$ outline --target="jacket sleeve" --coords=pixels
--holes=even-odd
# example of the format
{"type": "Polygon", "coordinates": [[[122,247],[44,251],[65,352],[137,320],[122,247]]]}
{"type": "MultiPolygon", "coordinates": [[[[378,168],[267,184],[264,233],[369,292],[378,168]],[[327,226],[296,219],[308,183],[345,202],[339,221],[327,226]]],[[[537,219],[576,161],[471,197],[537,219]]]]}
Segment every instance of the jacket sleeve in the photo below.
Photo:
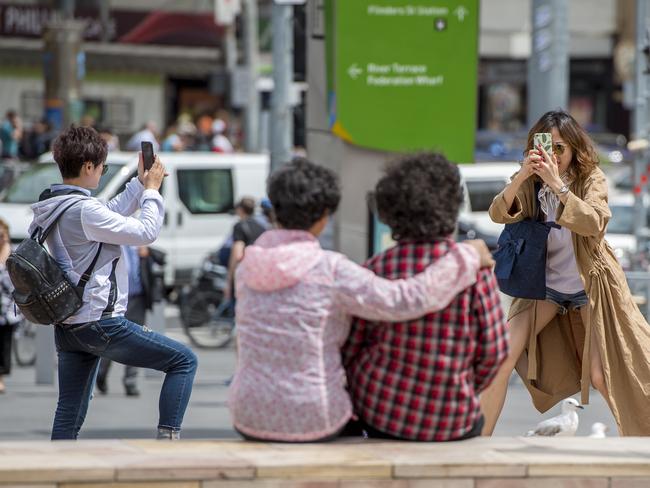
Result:
{"type": "Polygon", "coordinates": [[[145,190],[140,199],[141,212],[139,218],[124,216],[112,211],[100,202],[92,200],[81,208],[81,222],[84,233],[90,241],[103,242],[111,244],[140,246],[150,244],[156,240],[162,226],[164,210],[163,201],[159,193],[154,190],[145,190]]]}
{"type": "Polygon", "coordinates": [[[477,393],[485,389],[492,381],[501,365],[508,355],[509,343],[505,317],[500,302],[496,280],[493,272],[489,270],[480,270],[477,283],[474,287],[473,301],[472,306],[478,328],[477,335],[477,345],[475,358],[473,366],[474,372],[474,382],[477,393]]]}
{"type": "Polygon", "coordinates": [[[124,216],[129,216],[139,209],[139,202],[145,188],[136,175],[127,184],[124,190],[117,195],[106,204],[107,208],[113,212],[117,213],[124,216]]]}
{"type": "Polygon", "coordinates": [[[478,253],[471,247],[461,244],[452,247],[448,254],[431,265],[423,272],[409,279],[389,280],[377,276],[371,271],[360,266],[346,258],[342,258],[336,265],[335,276],[335,285],[342,308],[349,314],[372,320],[398,321],[415,319],[429,312],[439,311],[447,306],[456,295],[469,286],[475,283],[479,265],[478,253]]]}
{"type": "MultiPolygon", "coordinates": [[[[523,212],[523,207],[522,203],[524,199],[525,189],[526,184],[523,184],[518,191],[510,208],[507,207],[504,196],[505,189],[495,196],[492,203],[489,208],[488,213],[493,222],[504,224],[517,222],[522,220],[526,217],[523,212]]],[[[516,174],[510,179],[513,180],[516,174]]]]}
{"type": "Polygon", "coordinates": [[[603,236],[608,222],[611,217],[611,212],[608,206],[608,195],[606,177],[601,171],[595,171],[585,181],[584,201],[570,191],[566,202],[560,209],[557,216],[557,223],[562,226],[579,235],[587,237],[603,236]]]}

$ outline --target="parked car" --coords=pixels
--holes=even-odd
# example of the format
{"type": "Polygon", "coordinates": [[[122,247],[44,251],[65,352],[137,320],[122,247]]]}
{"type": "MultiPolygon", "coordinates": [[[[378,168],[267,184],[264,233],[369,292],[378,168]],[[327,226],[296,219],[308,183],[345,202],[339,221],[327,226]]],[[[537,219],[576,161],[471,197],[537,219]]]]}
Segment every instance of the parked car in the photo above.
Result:
{"type": "Polygon", "coordinates": [[[519,163],[505,162],[499,163],[487,163],[465,164],[459,165],[459,169],[469,196],[469,212],[462,212],[459,221],[472,230],[477,237],[486,240],[486,242],[496,240],[503,229],[503,225],[494,223],[488,215],[488,210],[495,196],[505,188],[513,174],[520,169],[519,163]]]}
{"type": "MultiPolygon", "coordinates": [[[[165,283],[168,287],[189,282],[193,269],[199,267],[206,255],[217,248],[229,235],[236,220],[233,211],[235,202],[243,196],[250,196],[258,200],[265,196],[265,184],[269,169],[269,157],[263,154],[161,153],[160,157],[169,173],[161,188],[161,193],[165,201],[165,213],[163,227],[155,246],[166,252],[165,283]]],[[[60,174],[50,154],[46,154],[29,170],[21,175],[0,197],[0,213],[10,226],[14,243],[26,237],[28,226],[32,219],[31,204],[37,201],[39,194],[52,183],[61,182],[60,174]]],[[[111,152],[107,158],[108,173],[101,178],[99,187],[93,192],[96,197],[106,202],[123,190],[125,185],[137,172],[138,153],[111,152]]]]}
{"type": "MultiPolygon", "coordinates": [[[[639,249],[638,243],[635,234],[635,218],[634,195],[631,193],[614,193],[609,196],[609,206],[612,216],[608,224],[605,238],[612,248],[624,270],[628,270],[633,268],[636,254],[639,249]]],[[[646,215],[644,226],[642,233],[647,235],[650,231],[650,215],[646,215]]],[[[648,209],[650,204],[650,199],[646,194],[645,199],[645,205],[648,209]]]]}

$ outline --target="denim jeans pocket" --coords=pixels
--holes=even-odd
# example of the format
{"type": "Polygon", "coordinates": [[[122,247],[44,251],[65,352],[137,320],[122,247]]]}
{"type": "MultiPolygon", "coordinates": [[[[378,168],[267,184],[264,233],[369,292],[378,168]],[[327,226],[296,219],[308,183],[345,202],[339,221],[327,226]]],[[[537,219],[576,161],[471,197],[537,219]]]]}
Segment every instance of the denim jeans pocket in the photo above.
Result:
{"type": "Polygon", "coordinates": [[[78,325],[65,331],[76,340],[82,348],[94,353],[100,353],[104,351],[109,344],[111,339],[104,331],[98,322],[94,321],[78,325]]]}

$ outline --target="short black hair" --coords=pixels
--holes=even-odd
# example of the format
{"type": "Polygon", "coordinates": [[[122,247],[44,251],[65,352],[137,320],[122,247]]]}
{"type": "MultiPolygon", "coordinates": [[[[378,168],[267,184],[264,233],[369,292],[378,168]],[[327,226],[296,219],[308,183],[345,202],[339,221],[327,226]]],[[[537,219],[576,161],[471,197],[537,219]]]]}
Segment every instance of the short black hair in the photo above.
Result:
{"type": "Polygon", "coordinates": [[[450,235],[455,229],[459,209],[463,199],[463,194],[459,171],[456,165],[448,161],[443,154],[435,153],[418,153],[403,156],[388,165],[384,175],[377,184],[374,196],[379,219],[391,228],[393,238],[398,241],[403,240],[435,241],[450,235]]]}
{"type": "Polygon", "coordinates": [[[249,216],[254,214],[255,210],[255,200],[250,197],[243,197],[235,206],[236,209],[241,209],[245,214],[249,216]]]}
{"type": "Polygon", "coordinates": [[[292,161],[274,171],[269,177],[267,184],[267,194],[272,203],[276,219],[280,226],[285,229],[308,230],[327,213],[331,216],[336,210],[341,199],[341,194],[337,175],[330,169],[317,165],[303,158],[294,158],[292,161]]]}
{"type": "Polygon", "coordinates": [[[96,130],[91,127],[78,127],[73,126],[63,131],[54,141],[52,147],[53,155],[63,178],[75,178],[79,176],[82,167],[84,163],[91,162],[95,167],[105,162],[108,150],[106,141],[102,138],[96,130]]]}

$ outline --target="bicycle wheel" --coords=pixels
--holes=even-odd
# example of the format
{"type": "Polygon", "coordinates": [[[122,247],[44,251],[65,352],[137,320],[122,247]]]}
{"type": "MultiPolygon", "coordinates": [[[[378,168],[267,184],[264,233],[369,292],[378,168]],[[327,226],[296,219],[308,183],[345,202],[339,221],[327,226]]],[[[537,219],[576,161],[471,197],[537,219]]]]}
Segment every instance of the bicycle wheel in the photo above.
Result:
{"type": "Polygon", "coordinates": [[[222,300],[222,293],[217,291],[207,291],[193,290],[184,296],[180,302],[180,318],[183,324],[184,328],[188,328],[200,326],[210,320],[211,315],[222,300]]]}
{"type": "Polygon", "coordinates": [[[24,319],[16,326],[13,337],[13,354],[17,365],[23,367],[34,366],[36,359],[36,325],[24,319]]]}
{"type": "Polygon", "coordinates": [[[228,345],[234,336],[235,331],[234,308],[232,302],[225,301],[217,305],[210,303],[207,308],[209,316],[208,320],[203,323],[192,326],[185,326],[185,331],[193,345],[199,348],[212,349],[222,348],[228,345]]]}

